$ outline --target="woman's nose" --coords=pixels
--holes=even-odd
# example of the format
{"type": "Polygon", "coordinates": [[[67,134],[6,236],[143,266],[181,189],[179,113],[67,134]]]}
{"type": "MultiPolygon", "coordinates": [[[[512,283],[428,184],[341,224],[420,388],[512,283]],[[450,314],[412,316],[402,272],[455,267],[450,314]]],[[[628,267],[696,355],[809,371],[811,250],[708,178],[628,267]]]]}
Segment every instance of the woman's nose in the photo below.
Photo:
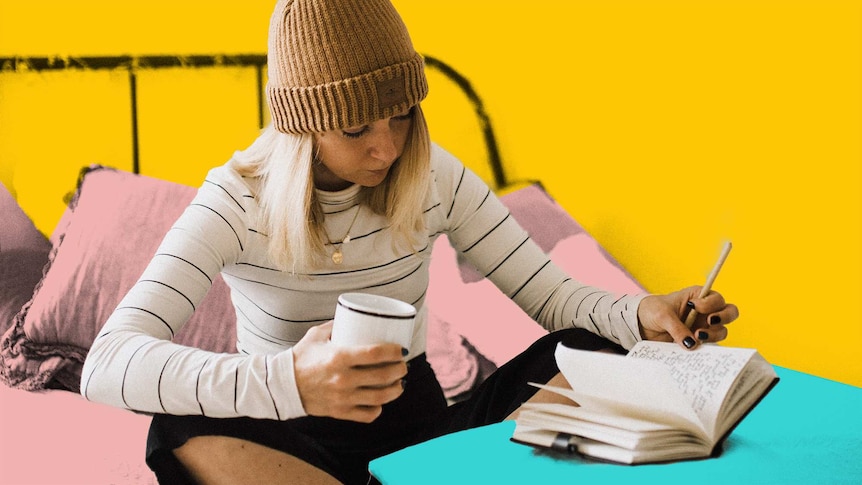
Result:
{"type": "Polygon", "coordinates": [[[389,127],[384,126],[376,130],[372,138],[371,153],[374,158],[384,161],[388,163],[393,161],[397,158],[398,154],[396,135],[389,127]]]}

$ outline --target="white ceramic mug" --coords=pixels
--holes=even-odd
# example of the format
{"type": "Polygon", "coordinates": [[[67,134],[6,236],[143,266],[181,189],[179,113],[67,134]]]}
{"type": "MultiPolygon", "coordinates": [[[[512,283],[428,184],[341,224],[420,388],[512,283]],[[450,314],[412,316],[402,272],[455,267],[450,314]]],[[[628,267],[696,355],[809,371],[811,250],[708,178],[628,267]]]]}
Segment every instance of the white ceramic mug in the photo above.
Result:
{"type": "Polygon", "coordinates": [[[332,342],[344,346],[367,345],[382,343],[396,343],[409,350],[412,339],[416,310],[414,306],[403,301],[388,297],[364,293],[344,293],[339,296],[335,314],[331,338],[332,342]]]}

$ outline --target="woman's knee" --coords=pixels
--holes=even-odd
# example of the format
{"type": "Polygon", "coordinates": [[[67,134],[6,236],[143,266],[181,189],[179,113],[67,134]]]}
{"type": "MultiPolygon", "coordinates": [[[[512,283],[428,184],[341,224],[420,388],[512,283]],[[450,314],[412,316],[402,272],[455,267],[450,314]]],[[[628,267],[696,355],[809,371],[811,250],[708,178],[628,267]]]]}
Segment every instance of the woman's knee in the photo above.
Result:
{"type": "Polygon", "coordinates": [[[202,485],[209,485],[247,483],[291,483],[314,484],[336,484],[341,483],[326,472],[300,459],[286,453],[252,442],[236,438],[223,436],[199,436],[190,439],[182,446],[174,450],[174,454],[196,482],[202,485]]]}

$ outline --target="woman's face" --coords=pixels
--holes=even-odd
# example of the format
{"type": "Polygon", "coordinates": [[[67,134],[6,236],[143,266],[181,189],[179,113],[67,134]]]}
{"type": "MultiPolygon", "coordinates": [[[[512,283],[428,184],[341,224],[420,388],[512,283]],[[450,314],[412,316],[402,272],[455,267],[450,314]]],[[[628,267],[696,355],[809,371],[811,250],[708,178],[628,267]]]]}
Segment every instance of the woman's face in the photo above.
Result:
{"type": "Polygon", "coordinates": [[[403,152],[412,125],[413,109],[411,108],[390,118],[386,118],[364,125],[315,134],[316,163],[314,163],[314,183],[317,188],[330,191],[341,190],[355,184],[367,187],[376,186],[384,181],[391,167],[403,152]]]}

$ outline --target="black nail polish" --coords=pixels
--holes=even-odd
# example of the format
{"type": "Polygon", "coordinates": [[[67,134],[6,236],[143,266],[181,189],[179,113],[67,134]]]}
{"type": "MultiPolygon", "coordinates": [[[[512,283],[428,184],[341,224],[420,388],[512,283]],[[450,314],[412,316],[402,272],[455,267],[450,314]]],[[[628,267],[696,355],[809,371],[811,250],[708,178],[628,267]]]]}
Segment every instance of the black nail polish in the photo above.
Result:
{"type": "Polygon", "coordinates": [[[689,349],[693,348],[696,344],[695,340],[694,339],[690,337],[686,337],[683,341],[684,346],[689,349]]]}
{"type": "Polygon", "coordinates": [[[693,301],[689,300],[686,304],[687,307],[691,309],[694,309],[695,307],[695,305],[693,301]]]}
{"type": "Polygon", "coordinates": [[[709,336],[709,334],[705,331],[699,331],[697,335],[698,339],[702,341],[704,341],[708,340],[709,336]]]}
{"type": "Polygon", "coordinates": [[[402,356],[407,356],[409,352],[409,350],[405,348],[402,348],[401,353],[402,351],[402,356]]]}
{"type": "Polygon", "coordinates": [[[711,325],[721,324],[721,320],[720,316],[716,315],[710,316],[709,323],[711,325]]]}

